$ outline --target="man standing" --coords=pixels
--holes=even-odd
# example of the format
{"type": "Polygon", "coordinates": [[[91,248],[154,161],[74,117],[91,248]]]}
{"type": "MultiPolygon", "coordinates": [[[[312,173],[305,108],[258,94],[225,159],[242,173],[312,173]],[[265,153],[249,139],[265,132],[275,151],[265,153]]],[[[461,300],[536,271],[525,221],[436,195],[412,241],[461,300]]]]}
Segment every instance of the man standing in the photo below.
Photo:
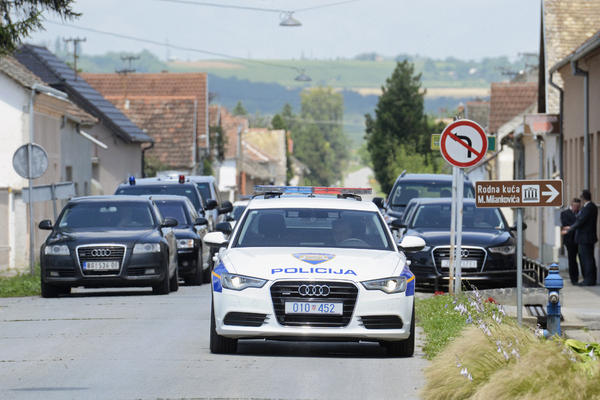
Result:
{"type": "Polygon", "coordinates": [[[578,246],[579,256],[582,266],[583,281],[578,285],[585,286],[592,286],[596,284],[596,268],[594,256],[594,245],[597,240],[597,235],[596,228],[598,211],[596,206],[591,200],[591,194],[589,190],[583,190],[581,197],[584,203],[583,207],[577,216],[575,223],[565,229],[566,233],[575,231],[575,240],[578,246]]]}
{"type": "MultiPolygon", "coordinates": [[[[577,261],[578,247],[575,241],[575,236],[574,232],[570,232],[563,234],[563,243],[567,251],[568,259],[569,276],[572,284],[575,285],[578,283],[579,275],[579,266],[577,261]]],[[[562,211],[560,215],[561,227],[568,227],[572,225],[576,222],[576,217],[580,209],[581,203],[580,198],[574,198],[571,203],[570,207],[562,211]]]]}

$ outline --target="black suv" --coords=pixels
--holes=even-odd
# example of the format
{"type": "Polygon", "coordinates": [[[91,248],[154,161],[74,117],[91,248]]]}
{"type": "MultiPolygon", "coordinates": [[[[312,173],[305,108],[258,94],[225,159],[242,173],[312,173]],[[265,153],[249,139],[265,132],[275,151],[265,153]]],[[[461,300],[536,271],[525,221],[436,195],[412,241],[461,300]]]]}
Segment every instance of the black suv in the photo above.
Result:
{"type": "Polygon", "coordinates": [[[41,247],[41,289],[43,297],[53,297],[70,292],[71,287],[79,286],[90,287],[128,287],[151,286],[155,294],[167,294],[178,289],[177,256],[176,238],[172,228],[177,225],[177,221],[171,218],[163,218],[155,203],[147,198],[135,196],[95,196],[71,199],[61,212],[55,225],[49,220],[40,221],[39,228],[52,231],[41,247]]]}
{"type": "MultiPolygon", "coordinates": [[[[514,286],[516,279],[516,264],[514,227],[509,227],[499,208],[476,208],[474,199],[464,199],[463,209],[462,258],[462,279],[475,285],[489,287],[514,286]]],[[[450,246],[450,218],[451,198],[431,199],[414,199],[414,205],[403,225],[399,220],[392,222],[392,229],[406,229],[405,235],[417,236],[424,239],[426,245],[421,251],[406,253],[407,258],[411,261],[410,270],[415,274],[417,285],[437,290],[447,287],[449,271],[450,246]]]]}
{"type": "MultiPolygon", "coordinates": [[[[438,198],[451,197],[452,189],[452,175],[444,174],[406,174],[404,171],[397,179],[393,186],[391,191],[385,202],[382,198],[378,197],[374,198],[373,200],[381,210],[388,225],[394,220],[402,217],[406,206],[411,199],[416,198],[438,198]]],[[[472,183],[465,177],[464,186],[464,198],[474,198],[474,188],[472,183]]]]}

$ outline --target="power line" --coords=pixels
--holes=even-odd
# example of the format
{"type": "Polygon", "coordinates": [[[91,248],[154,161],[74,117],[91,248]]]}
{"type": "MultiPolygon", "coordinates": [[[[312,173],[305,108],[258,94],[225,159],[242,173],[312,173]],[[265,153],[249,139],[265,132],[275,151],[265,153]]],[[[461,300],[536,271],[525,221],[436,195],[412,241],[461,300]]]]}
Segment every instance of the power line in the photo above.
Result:
{"type": "Polygon", "coordinates": [[[348,0],[332,3],[310,7],[294,10],[277,9],[257,7],[236,5],[230,4],[222,4],[209,2],[188,0],[154,0],[157,1],[175,3],[221,8],[236,9],[253,11],[266,12],[279,13],[302,12],[307,11],[339,5],[358,1],[360,0],[348,0]]]}
{"type": "Polygon", "coordinates": [[[66,23],[49,20],[45,22],[55,25],[63,26],[84,31],[111,36],[124,39],[166,47],[174,49],[204,54],[219,57],[235,60],[242,62],[258,64],[284,69],[293,70],[300,72],[301,68],[298,67],[282,65],[259,60],[254,60],[231,55],[223,53],[200,49],[176,45],[164,43],[158,41],[111,32],[103,31],[97,29],[84,27],[66,23]]]}

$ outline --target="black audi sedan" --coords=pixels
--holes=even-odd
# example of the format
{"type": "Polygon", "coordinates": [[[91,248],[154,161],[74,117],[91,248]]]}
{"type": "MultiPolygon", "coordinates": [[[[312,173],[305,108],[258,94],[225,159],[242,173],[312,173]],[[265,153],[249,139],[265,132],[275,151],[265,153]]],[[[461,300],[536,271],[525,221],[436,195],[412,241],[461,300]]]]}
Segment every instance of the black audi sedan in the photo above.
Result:
{"type": "MultiPolygon", "coordinates": [[[[497,287],[514,286],[516,279],[516,264],[514,228],[509,228],[501,211],[497,208],[476,208],[474,199],[463,199],[462,257],[461,266],[463,280],[477,287],[497,287]]],[[[405,229],[405,235],[419,236],[425,240],[426,246],[420,251],[405,254],[411,262],[410,269],[415,275],[418,287],[438,290],[447,288],[449,271],[450,245],[450,218],[451,198],[429,199],[422,198],[417,200],[405,223],[392,223],[393,229],[405,229]]]]}
{"type": "Polygon", "coordinates": [[[178,289],[177,247],[174,229],[178,222],[171,218],[163,218],[156,204],[150,199],[137,196],[93,196],[71,199],[63,209],[54,225],[50,220],[40,221],[39,228],[51,231],[41,248],[41,288],[43,297],[52,297],[69,293],[72,287],[82,286],[87,288],[110,287],[139,287],[150,286],[155,294],[167,294],[178,289]]]}
{"type": "Polygon", "coordinates": [[[186,197],[181,196],[159,195],[153,195],[148,197],[155,202],[163,216],[177,220],[178,224],[174,229],[177,245],[179,276],[183,278],[186,284],[191,285],[199,285],[205,282],[211,282],[211,272],[209,260],[210,248],[205,248],[202,240],[204,236],[208,231],[208,220],[198,214],[190,200],[186,197]]]}

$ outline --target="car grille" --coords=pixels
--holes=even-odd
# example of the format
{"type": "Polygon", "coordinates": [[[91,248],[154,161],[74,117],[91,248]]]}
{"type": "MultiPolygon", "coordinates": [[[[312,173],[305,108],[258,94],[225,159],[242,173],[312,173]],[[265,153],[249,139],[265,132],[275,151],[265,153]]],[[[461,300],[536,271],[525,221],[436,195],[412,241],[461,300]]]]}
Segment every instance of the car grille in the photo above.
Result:
{"type": "Polygon", "coordinates": [[[91,245],[89,246],[83,246],[78,248],[77,251],[78,259],[84,276],[118,275],[120,270],[116,271],[115,270],[103,271],[87,271],[83,269],[83,263],[91,261],[119,261],[119,268],[123,267],[122,266],[125,254],[125,245],[91,245]],[[107,255],[97,255],[95,251],[100,251],[103,253],[110,253],[107,255]]]}
{"type": "Polygon", "coordinates": [[[373,316],[361,316],[360,320],[363,326],[367,329],[402,329],[403,323],[400,317],[396,315],[375,315],[373,316]]]}
{"type": "MultiPolygon", "coordinates": [[[[477,267],[468,269],[463,267],[461,271],[472,271],[481,270],[485,262],[487,255],[486,250],[482,248],[478,247],[474,247],[462,246],[462,251],[469,253],[466,257],[463,254],[462,260],[477,260],[477,267]]],[[[447,267],[442,267],[442,259],[450,259],[450,246],[436,247],[433,252],[433,256],[435,265],[438,271],[446,272],[450,269],[447,267]]]]}
{"type": "Polygon", "coordinates": [[[257,327],[261,326],[264,322],[266,318],[266,314],[253,313],[235,312],[229,312],[225,317],[223,323],[226,325],[244,326],[253,327],[257,327]]]}
{"type": "Polygon", "coordinates": [[[346,282],[322,281],[282,281],[274,283],[271,287],[271,295],[277,320],[281,325],[292,326],[331,327],[339,327],[348,325],[355,307],[358,289],[354,284],[346,282]],[[285,301],[319,302],[339,302],[343,303],[343,315],[296,314],[285,314],[285,301]],[[301,296],[298,291],[299,287],[304,284],[310,284],[327,285],[331,292],[326,296],[301,296]]]}

